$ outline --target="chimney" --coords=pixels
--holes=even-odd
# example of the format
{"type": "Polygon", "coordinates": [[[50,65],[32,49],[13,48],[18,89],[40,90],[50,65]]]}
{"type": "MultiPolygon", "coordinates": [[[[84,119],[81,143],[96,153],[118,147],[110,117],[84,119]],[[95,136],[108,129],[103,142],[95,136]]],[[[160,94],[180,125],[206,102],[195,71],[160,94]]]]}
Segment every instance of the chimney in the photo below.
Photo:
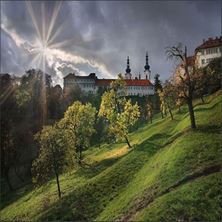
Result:
{"type": "Polygon", "coordinates": [[[203,39],[203,43],[205,43],[205,39],[203,39]]]}
{"type": "Polygon", "coordinates": [[[139,72],[139,79],[141,79],[141,74],[139,72]]]}

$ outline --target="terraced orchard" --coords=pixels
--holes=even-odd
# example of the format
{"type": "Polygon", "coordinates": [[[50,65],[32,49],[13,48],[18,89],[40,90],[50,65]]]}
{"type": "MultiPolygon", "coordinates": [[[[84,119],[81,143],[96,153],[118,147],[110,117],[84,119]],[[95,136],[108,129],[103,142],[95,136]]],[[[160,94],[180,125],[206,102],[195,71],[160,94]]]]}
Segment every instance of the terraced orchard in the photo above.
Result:
{"type": "Polygon", "coordinates": [[[190,220],[209,221],[221,221],[222,209],[221,205],[222,197],[222,149],[221,124],[222,92],[218,91],[214,94],[205,98],[206,102],[202,104],[200,100],[195,100],[195,112],[198,129],[194,131],[190,130],[190,121],[186,106],[182,107],[181,113],[174,109],[175,120],[171,120],[169,116],[163,119],[157,115],[152,124],[145,124],[131,134],[129,138],[134,148],[129,149],[125,143],[113,144],[104,144],[100,147],[93,147],[84,153],[86,166],[82,168],[76,169],[61,176],[62,199],[58,201],[56,184],[55,179],[37,189],[27,186],[11,194],[6,200],[2,200],[1,213],[1,220],[36,220],[40,221],[53,220],[80,220],[111,221],[115,220],[126,221],[186,221],[190,220]]]}

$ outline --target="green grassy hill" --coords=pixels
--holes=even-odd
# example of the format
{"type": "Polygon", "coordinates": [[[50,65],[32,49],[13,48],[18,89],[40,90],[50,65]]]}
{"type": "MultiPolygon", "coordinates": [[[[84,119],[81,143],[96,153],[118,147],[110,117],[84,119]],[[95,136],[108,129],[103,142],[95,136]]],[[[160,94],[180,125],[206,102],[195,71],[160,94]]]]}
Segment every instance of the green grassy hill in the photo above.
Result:
{"type": "Polygon", "coordinates": [[[154,119],[153,124],[147,124],[130,134],[129,138],[133,146],[130,150],[125,143],[111,144],[104,144],[100,147],[94,147],[84,152],[85,160],[89,165],[72,171],[61,176],[62,199],[58,201],[56,184],[55,179],[37,189],[33,189],[29,186],[25,187],[10,195],[7,200],[2,200],[1,215],[1,220],[91,220],[100,221],[127,220],[131,221],[196,220],[207,221],[214,220],[221,221],[222,209],[221,205],[222,195],[222,174],[221,170],[222,162],[221,116],[222,92],[218,92],[204,99],[207,101],[203,105],[199,100],[195,101],[195,112],[198,129],[194,131],[189,128],[190,122],[186,106],[182,107],[182,112],[173,111],[176,119],[172,121],[169,117],[162,119],[158,114],[154,119]]]}

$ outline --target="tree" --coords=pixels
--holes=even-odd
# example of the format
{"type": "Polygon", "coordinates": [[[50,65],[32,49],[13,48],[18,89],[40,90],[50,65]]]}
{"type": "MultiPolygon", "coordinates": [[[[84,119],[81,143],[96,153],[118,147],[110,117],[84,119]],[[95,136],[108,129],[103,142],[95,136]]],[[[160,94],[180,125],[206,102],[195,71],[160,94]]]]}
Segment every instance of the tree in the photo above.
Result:
{"type": "Polygon", "coordinates": [[[84,106],[81,102],[77,101],[72,104],[65,113],[64,117],[59,123],[61,128],[65,130],[65,134],[67,138],[69,145],[69,146],[76,156],[77,159],[79,164],[81,165],[83,157],[82,156],[82,151],[89,146],[90,140],[90,138],[95,131],[94,127],[95,121],[96,109],[89,103],[85,104],[84,106]]]}
{"type": "Polygon", "coordinates": [[[154,87],[156,94],[158,90],[162,90],[162,85],[160,80],[159,79],[160,75],[158,74],[157,73],[154,77],[154,87]]]}
{"type": "Polygon", "coordinates": [[[152,102],[149,101],[147,105],[147,113],[150,121],[152,124],[153,112],[153,107],[152,102]]]}
{"type": "Polygon", "coordinates": [[[174,108],[176,99],[175,88],[171,81],[167,81],[165,82],[161,95],[162,93],[162,98],[161,98],[162,100],[165,104],[166,108],[169,112],[172,120],[175,118],[173,118],[172,109],[174,108]]]}
{"type": "Polygon", "coordinates": [[[178,70],[175,77],[175,84],[179,91],[178,97],[184,99],[186,102],[188,106],[191,124],[191,129],[196,129],[196,124],[193,106],[193,98],[195,89],[196,79],[195,81],[196,66],[194,65],[191,67],[188,66],[187,58],[187,50],[186,45],[184,51],[182,48],[182,44],[177,45],[179,46],[167,47],[166,54],[167,52],[168,59],[178,59],[182,66],[182,69],[178,69],[178,70]]]}
{"type": "Polygon", "coordinates": [[[125,95],[126,95],[125,86],[125,82],[122,78],[120,74],[119,78],[111,84],[111,90],[104,93],[102,97],[102,100],[99,112],[99,116],[103,117],[107,120],[109,125],[108,128],[110,135],[114,135],[116,139],[125,139],[125,140],[128,145],[131,149],[131,145],[128,138],[129,128],[129,127],[134,125],[140,116],[139,107],[137,103],[133,105],[130,100],[126,100],[125,95]]]}
{"type": "Polygon", "coordinates": [[[57,120],[61,118],[62,118],[62,106],[63,98],[62,89],[60,85],[57,85],[49,89],[48,104],[48,111],[50,119],[57,120]]]}
{"type": "Polygon", "coordinates": [[[178,112],[181,113],[181,105],[183,104],[183,100],[179,98],[176,98],[176,107],[178,108],[178,112]]]}
{"type": "Polygon", "coordinates": [[[164,118],[164,114],[166,117],[167,113],[167,105],[164,98],[164,92],[162,90],[158,90],[158,94],[160,102],[160,110],[162,119],[164,118]]]}
{"type": "Polygon", "coordinates": [[[216,58],[211,61],[210,62],[206,67],[204,67],[202,71],[206,81],[205,80],[204,90],[205,88],[204,93],[211,93],[216,91],[221,88],[221,84],[222,76],[221,78],[222,69],[221,58],[216,58]]]}
{"type": "Polygon", "coordinates": [[[15,158],[17,155],[17,151],[15,148],[13,139],[12,130],[14,126],[14,121],[15,113],[17,108],[15,99],[14,92],[16,88],[13,85],[11,76],[8,74],[2,74],[4,75],[0,75],[0,94],[1,115],[0,122],[0,131],[1,129],[0,137],[1,159],[1,174],[2,178],[6,179],[7,184],[9,188],[9,190],[13,190],[13,186],[10,179],[9,173],[10,169],[14,166],[17,161],[17,158],[15,158]]]}
{"type": "Polygon", "coordinates": [[[36,133],[36,138],[39,142],[40,148],[39,155],[38,157],[33,163],[32,171],[34,176],[33,181],[39,184],[41,184],[45,182],[54,175],[55,175],[57,184],[58,194],[59,198],[61,198],[61,192],[60,188],[59,175],[63,168],[64,168],[65,162],[65,144],[62,133],[61,129],[59,129],[58,124],[53,125],[55,126],[44,126],[41,132],[37,134],[36,133]]]}
{"type": "Polygon", "coordinates": [[[159,90],[162,91],[162,84],[159,78],[161,76],[158,74],[157,73],[154,77],[154,93],[155,91],[154,98],[154,109],[159,110],[161,110],[160,103],[160,99],[158,93],[159,90]]]}

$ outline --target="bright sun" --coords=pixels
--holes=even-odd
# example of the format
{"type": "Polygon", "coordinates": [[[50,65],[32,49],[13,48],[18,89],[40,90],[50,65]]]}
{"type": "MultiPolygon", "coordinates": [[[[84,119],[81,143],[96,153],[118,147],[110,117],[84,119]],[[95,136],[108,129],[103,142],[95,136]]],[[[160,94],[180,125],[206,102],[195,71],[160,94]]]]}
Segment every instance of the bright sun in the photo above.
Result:
{"type": "Polygon", "coordinates": [[[36,39],[34,43],[30,47],[28,51],[32,54],[34,55],[33,59],[31,63],[32,66],[42,69],[43,73],[45,73],[46,66],[46,60],[52,56],[53,56],[52,49],[56,49],[69,42],[69,40],[68,40],[61,42],[55,42],[56,37],[61,33],[62,29],[62,27],[56,27],[55,31],[55,26],[58,15],[62,5],[62,2],[56,2],[54,9],[50,18],[51,19],[46,18],[45,8],[45,4],[43,1],[41,4],[41,10],[40,17],[38,16],[41,20],[39,23],[33,9],[32,4],[29,0],[26,3],[29,14],[34,27],[36,32],[36,39]]]}

